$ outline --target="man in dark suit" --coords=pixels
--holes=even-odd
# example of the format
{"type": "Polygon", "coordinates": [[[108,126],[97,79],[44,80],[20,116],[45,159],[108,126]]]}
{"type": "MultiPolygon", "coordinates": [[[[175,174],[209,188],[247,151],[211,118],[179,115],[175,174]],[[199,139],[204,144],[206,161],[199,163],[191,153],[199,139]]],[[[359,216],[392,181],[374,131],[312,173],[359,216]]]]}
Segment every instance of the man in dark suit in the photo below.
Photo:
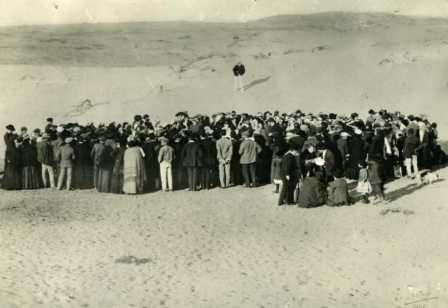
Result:
{"type": "Polygon", "coordinates": [[[183,147],[182,154],[182,162],[183,166],[187,169],[188,181],[188,187],[189,185],[188,191],[196,191],[197,187],[198,171],[201,166],[202,168],[202,159],[203,153],[200,145],[197,141],[198,137],[194,134],[190,134],[187,144],[183,147]]]}
{"type": "Polygon", "coordinates": [[[289,143],[289,149],[287,153],[283,156],[281,166],[281,172],[282,184],[281,191],[279,197],[278,205],[281,206],[286,203],[287,204],[295,204],[294,196],[297,185],[300,175],[300,162],[298,149],[296,143],[289,143]]]}

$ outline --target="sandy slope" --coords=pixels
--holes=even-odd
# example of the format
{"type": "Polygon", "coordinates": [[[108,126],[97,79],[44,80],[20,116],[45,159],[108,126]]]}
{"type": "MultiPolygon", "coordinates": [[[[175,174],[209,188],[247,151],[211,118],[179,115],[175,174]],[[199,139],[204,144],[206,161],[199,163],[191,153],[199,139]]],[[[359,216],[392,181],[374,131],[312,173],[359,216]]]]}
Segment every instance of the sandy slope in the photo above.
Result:
{"type": "Polygon", "coordinates": [[[176,111],[186,109],[192,113],[236,109],[240,111],[260,111],[266,109],[320,111],[364,112],[371,108],[399,109],[409,113],[426,113],[441,124],[442,133],[448,134],[448,121],[444,115],[445,101],[448,91],[448,68],[444,57],[448,48],[448,21],[441,19],[414,19],[390,15],[346,14],[319,14],[310,16],[291,16],[271,18],[247,24],[147,23],[108,25],[81,25],[46,27],[0,28],[0,89],[2,94],[0,104],[0,126],[13,121],[16,125],[41,126],[47,115],[54,115],[58,120],[89,121],[123,120],[137,112],[146,112],[166,120],[176,111]],[[233,92],[231,68],[238,59],[242,59],[248,68],[246,79],[247,91],[242,95],[233,92]],[[93,109],[83,108],[74,113],[84,99],[89,99],[96,105],[93,109]]]}
{"type": "MultiPolygon", "coordinates": [[[[429,186],[418,187],[405,179],[388,185],[388,198],[393,202],[377,206],[358,204],[351,207],[306,209],[277,207],[269,186],[248,191],[242,188],[197,192],[156,193],[135,197],[100,194],[92,191],[74,192],[1,192],[0,209],[0,248],[2,255],[0,266],[0,307],[304,307],[446,307],[448,303],[448,262],[446,257],[448,244],[445,230],[448,213],[445,194],[446,182],[442,181],[429,186]],[[429,299],[425,306],[406,305],[422,299],[429,299]]],[[[445,179],[448,175],[448,168],[440,173],[445,179]]]]}

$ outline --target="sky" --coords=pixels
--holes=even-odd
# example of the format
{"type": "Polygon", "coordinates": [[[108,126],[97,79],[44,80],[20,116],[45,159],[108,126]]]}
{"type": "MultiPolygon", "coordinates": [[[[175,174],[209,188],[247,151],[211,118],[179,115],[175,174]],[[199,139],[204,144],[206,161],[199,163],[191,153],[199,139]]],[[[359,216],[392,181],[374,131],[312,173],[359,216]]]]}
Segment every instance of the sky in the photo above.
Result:
{"type": "Polygon", "coordinates": [[[88,23],[138,21],[157,21],[178,20],[201,21],[238,21],[242,22],[268,16],[288,14],[306,14],[333,11],[368,12],[386,12],[407,15],[448,17],[448,0],[0,0],[0,25],[52,24],[71,23],[88,23]]]}

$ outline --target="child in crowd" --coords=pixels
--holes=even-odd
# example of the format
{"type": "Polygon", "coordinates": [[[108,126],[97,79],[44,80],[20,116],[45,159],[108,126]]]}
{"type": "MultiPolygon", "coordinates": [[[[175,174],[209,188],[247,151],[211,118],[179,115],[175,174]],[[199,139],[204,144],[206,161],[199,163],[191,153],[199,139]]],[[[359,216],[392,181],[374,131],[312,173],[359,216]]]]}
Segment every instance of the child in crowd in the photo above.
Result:
{"type": "Polygon", "coordinates": [[[279,193],[280,189],[280,185],[282,184],[282,157],[281,148],[278,146],[274,146],[273,149],[273,153],[271,165],[271,181],[275,186],[274,194],[275,193],[279,193]]]}
{"type": "Polygon", "coordinates": [[[334,174],[333,172],[334,181],[330,182],[328,189],[328,193],[327,206],[340,206],[347,205],[351,204],[351,199],[348,190],[348,186],[346,181],[343,175],[343,171],[340,169],[335,169],[334,174]]]}
{"type": "Polygon", "coordinates": [[[370,183],[368,179],[368,172],[367,163],[362,161],[359,165],[359,176],[356,191],[362,195],[362,201],[366,204],[370,203],[369,199],[369,195],[372,191],[372,188],[370,183]]]}
{"type": "Polygon", "coordinates": [[[160,170],[162,189],[164,191],[173,191],[172,170],[172,162],[174,158],[174,149],[168,145],[168,138],[164,137],[160,137],[161,147],[158,156],[158,160],[160,164],[160,170]]]}

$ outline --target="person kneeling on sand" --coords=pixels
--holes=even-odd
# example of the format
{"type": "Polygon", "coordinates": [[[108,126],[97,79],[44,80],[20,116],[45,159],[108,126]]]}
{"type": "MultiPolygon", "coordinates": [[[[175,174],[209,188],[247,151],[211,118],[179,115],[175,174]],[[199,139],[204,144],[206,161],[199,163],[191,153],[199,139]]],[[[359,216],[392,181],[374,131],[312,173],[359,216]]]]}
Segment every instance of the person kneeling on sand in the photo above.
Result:
{"type": "Polygon", "coordinates": [[[325,204],[327,195],[325,185],[325,179],[323,171],[320,166],[314,165],[309,171],[307,176],[304,180],[299,194],[298,201],[298,206],[304,208],[309,208],[321,206],[325,204]]]}
{"type": "Polygon", "coordinates": [[[334,180],[329,185],[328,189],[328,193],[327,206],[340,206],[347,205],[351,204],[351,199],[348,190],[348,186],[346,181],[343,175],[343,171],[340,169],[336,169],[333,174],[334,180]]]}
{"type": "Polygon", "coordinates": [[[174,149],[168,145],[168,138],[164,137],[160,137],[161,147],[158,156],[158,160],[160,164],[160,170],[162,189],[164,191],[173,191],[172,171],[172,167],[171,165],[174,158],[174,149]]]}

